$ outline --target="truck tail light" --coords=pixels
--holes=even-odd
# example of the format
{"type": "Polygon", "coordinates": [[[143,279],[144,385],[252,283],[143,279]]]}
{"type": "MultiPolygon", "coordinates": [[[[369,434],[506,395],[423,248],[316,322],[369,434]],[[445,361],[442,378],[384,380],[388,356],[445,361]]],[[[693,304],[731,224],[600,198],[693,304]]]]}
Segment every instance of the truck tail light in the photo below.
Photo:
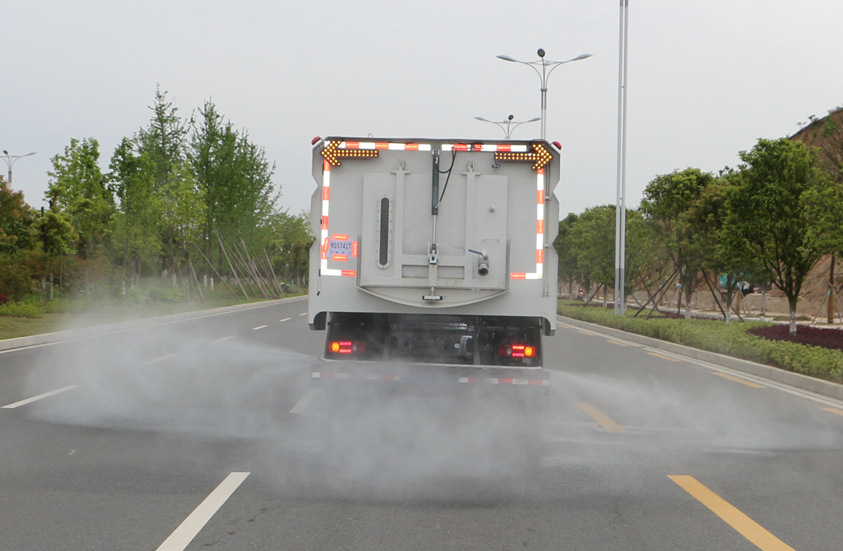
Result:
{"type": "Polygon", "coordinates": [[[347,355],[358,353],[363,353],[366,349],[365,342],[359,341],[341,340],[343,341],[330,341],[328,347],[329,351],[334,354],[347,355]]]}
{"type": "Polygon", "coordinates": [[[523,358],[530,358],[535,357],[536,349],[534,346],[527,344],[503,344],[498,346],[498,354],[500,357],[523,358]]]}

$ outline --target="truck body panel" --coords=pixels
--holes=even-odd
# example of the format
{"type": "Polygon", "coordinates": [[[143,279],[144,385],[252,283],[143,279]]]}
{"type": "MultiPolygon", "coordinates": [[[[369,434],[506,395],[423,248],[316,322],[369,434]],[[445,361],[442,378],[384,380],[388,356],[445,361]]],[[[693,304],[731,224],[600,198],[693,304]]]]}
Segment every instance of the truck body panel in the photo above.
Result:
{"type": "Polygon", "coordinates": [[[420,363],[541,370],[541,334],[553,334],[556,324],[556,287],[557,257],[552,245],[558,230],[558,203],[553,192],[559,177],[559,150],[544,141],[476,141],[433,139],[384,139],[331,137],[314,144],[313,173],[317,186],[312,198],[311,221],[316,240],[311,250],[308,320],[313,329],[329,329],[325,357],[371,361],[397,357],[420,363]]]}

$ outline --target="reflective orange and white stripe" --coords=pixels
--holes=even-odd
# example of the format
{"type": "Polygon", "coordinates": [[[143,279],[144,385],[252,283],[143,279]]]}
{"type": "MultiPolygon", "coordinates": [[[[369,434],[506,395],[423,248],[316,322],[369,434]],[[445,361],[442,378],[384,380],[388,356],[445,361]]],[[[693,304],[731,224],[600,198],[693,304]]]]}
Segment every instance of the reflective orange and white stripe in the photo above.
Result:
{"type": "Polygon", "coordinates": [[[545,169],[541,168],[537,170],[537,191],[536,195],[537,199],[536,216],[536,263],[535,272],[514,272],[510,274],[511,279],[532,280],[542,279],[543,275],[544,253],[545,215],[545,169]]]}
{"type": "MultiPolygon", "coordinates": [[[[514,280],[537,280],[543,278],[545,217],[545,169],[541,168],[537,170],[536,262],[534,272],[514,272],[509,275],[514,280]]],[[[331,162],[323,160],[321,240],[322,252],[320,274],[327,276],[347,276],[356,277],[357,272],[353,270],[332,269],[328,267],[327,251],[329,244],[329,212],[331,177],[331,162]]],[[[338,144],[338,149],[353,150],[427,151],[432,151],[432,145],[428,143],[398,142],[377,142],[343,141],[338,144]]],[[[489,152],[503,152],[524,153],[528,152],[528,144],[480,144],[456,143],[458,144],[442,144],[442,151],[489,152]]]]}
{"type": "Polygon", "coordinates": [[[349,270],[333,269],[328,267],[328,259],[327,255],[329,244],[329,227],[330,205],[331,181],[331,163],[324,159],[323,164],[322,193],[322,211],[320,241],[322,245],[320,268],[320,275],[329,276],[343,276],[356,277],[357,273],[353,270],[349,270]]]}
{"type": "Polygon", "coordinates": [[[407,143],[381,142],[363,142],[343,141],[338,144],[338,149],[353,150],[379,150],[402,151],[431,151],[431,144],[407,143]]]}
{"type": "Polygon", "coordinates": [[[474,144],[462,143],[456,144],[442,144],[442,152],[458,151],[456,152],[496,152],[527,153],[530,147],[526,144],[496,144],[476,143],[474,144]]]}

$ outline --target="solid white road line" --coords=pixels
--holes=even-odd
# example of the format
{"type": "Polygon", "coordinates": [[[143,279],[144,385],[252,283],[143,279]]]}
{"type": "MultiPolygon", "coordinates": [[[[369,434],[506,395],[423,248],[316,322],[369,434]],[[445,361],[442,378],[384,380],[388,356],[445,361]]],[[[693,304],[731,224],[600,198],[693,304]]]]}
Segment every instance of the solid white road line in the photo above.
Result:
{"type": "Polygon", "coordinates": [[[49,397],[59,394],[72,389],[77,388],[77,385],[72,385],[48,392],[23,400],[7,405],[1,407],[7,409],[14,409],[21,406],[49,397]]]}
{"type": "Polygon", "coordinates": [[[157,549],[157,551],[183,551],[248,476],[250,472],[232,472],[220,484],[180,525],[157,549]]]}

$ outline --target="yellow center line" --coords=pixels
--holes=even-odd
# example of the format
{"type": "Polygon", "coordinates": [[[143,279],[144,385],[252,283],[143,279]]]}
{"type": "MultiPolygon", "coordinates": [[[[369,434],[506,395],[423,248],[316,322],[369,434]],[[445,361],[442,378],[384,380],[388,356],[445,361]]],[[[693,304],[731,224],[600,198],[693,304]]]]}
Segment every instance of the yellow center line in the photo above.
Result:
{"type": "Polygon", "coordinates": [[[823,408],[824,410],[838,415],[843,416],[843,409],[833,408],[823,408]]]}
{"type": "Polygon", "coordinates": [[[578,330],[578,333],[590,336],[596,336],[596,334],[594,333],[582,330],[578,330]]]}
{"type": "Polygon", "coordinates": [[[620,346],[625,347],[629,346],[629,344],[618,341],[611,339],[606,338],[607,342],[620,346]]]}
{"type": "Polygon", "coordinates": [[[713,374],[734,382],[740,383],[753,388],[765,388],[764,386],[729,374],[718,372],[714,372],[713,374]]]}
{"type": "Polygon", "coordinates": [[[616,422],[590,404],[585,402],[578,402],[577,405],[596,422],[609,432],[625,432],[625,429],[616,422]]]}
{"type": "Polygon", "coordinates": [[[787,545],[728,502],[699,482],[691,476],[683,475],[668,475],[669,478],[714,513],[762,551],[795,551],[787,545]]]}
{"type": "Polygon", "coordinates": [[[648,352],[648,354],[653,356],[673,362],[679,363],[681,360],[667,356],[654,352],[648,352]]]}

